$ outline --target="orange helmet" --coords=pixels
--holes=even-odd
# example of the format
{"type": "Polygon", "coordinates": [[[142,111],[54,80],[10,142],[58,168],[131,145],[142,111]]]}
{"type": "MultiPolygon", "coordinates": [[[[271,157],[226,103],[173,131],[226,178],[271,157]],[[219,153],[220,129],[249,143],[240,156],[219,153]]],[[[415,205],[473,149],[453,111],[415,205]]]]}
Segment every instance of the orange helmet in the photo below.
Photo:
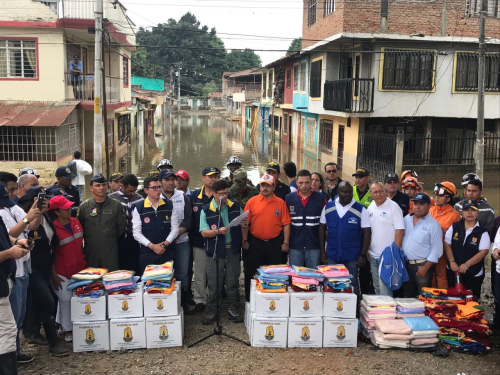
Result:
{"type": "Polygon", "coordinates": [[[457,190],[454,184],[448,181],[444,181],[444,182],[435,184],[434,193],[437,194],[443,194],[451,196],[453,196],[457,195],[457,190]]]}
{"type": "Polygon", "coordinates": [[[418,177],[416,171],[409,170],[405,170],[401,175],[401,179],[399,180],[403,181],[408,177],[418,177]]]}
{"type": "Polygon", "coordinates": [[[407,177],[402,183],[402,189],[404,189],[406,187],[412,187],[416,189],[419,187],[419,183],[417,179],[414,177],[407,177]]]}

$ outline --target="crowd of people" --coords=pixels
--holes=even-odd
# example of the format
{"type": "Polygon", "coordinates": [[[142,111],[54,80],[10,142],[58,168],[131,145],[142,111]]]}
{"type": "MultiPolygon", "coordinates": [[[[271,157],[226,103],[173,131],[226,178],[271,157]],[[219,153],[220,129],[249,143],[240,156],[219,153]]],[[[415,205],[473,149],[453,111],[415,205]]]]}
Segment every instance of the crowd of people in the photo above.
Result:
{"type": "Polygon", "coordinates": [[[21,170],[19,176],[0,171],[0,338],[0,374],[16,374],[17,364],[33,361],[33,357],[21,351],[20,334],[31,344],[46,346],[55,357],[69,354],[57,336],[72,342],[71,304],[72,292],[67,290],[72,276],[86,267],[106,268],[110,271],[130,270],[140,277],[147,265],[160,264],[173,260],[176,280],[181,281],[181,304],[186,315],[206,312],[202,324],[209,325],[216,322],[218,293],[227,298],[227,317],[234,323],[241,323],[239,281],[243,259],[245,300],[249,300],[251,280],[260,266],[272,264],[287,264],[315,268],[322,264],[344,264],[351,275],[354,292],[358,295],[373,294],[416,297],[424,287],[450,288],[454,286],[458,276],[479,301],[485,273],[484,260],[492,247],[492,281],[496,307],[495,324],[500,326],[500,219],[482,195],[484,183],[474,174],[465,174],[462,183],[463,191],[461,195],[450,181],[436,183],[432,196],[425,192],[414,171],[404,171],[401,176],[389,172],[383,181],[370,182],[370,171],[359,167],[353,175],[354,183],[339,179],[339,167],[333,162],[326,163],[323,173],[297,169],[293,162],[284,163],[283,168],[287,184],[282,181],[281,165],[271,162],[255,187],[249,179],[238,157],[232,155],[227,164],[229,176],[221,179],[221,169],[209,165],[201,171],[202,187],[189,190],[190,174],[182,169],[175,171],[172,161],[164,159],[145,177],[141,191],[138,176],[116,172],[106,178],[101,172],[92,176],[89,187],[92,197],[83,202],[85,176],[93,172],[77,151],[73,161],[55,171],[56,182],[45,189],[39,185],[37,171],[29,167],[21,170]],[[384,254],[395,248],[404,254],[409,279],[397,291],[381,276],[384,254]],[[239,227],[230,224],[244,212],[249,213],[239,227]],[[222,276],[217,284],[216,264],[222,276]],[[225,261],[215,262],[214,254],[225,261]]]}

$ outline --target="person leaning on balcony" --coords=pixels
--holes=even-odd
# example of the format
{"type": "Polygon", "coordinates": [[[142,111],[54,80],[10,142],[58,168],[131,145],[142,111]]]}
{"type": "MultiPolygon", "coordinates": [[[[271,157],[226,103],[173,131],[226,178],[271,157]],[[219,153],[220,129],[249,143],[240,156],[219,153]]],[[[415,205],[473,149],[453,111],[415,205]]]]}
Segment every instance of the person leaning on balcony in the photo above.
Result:
{"type": "Polygon", "coordinates": [[[71,85],[73,86],[73,90],[74,96],[76,100],[82,100],[82,96],[83,66],[82,61],[80,60],[78,55],[74,55],[72,59],[69,64],[69,68],[71,76],[71,85]]]}

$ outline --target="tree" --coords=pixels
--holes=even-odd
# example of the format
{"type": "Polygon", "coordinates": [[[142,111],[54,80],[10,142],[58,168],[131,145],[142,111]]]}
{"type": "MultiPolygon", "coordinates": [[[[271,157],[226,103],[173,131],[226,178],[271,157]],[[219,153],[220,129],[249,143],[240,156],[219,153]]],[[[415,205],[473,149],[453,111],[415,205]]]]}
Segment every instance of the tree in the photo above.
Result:
{"type": "Polygon", "coordinates": [[[132,70],[132,75],[137,76],[148,76],[152,68],[148,59],[148,55],[146,49],[142,47],[138,47],[135,51],[132,51],[132,55],[131,59],[132,63],[131,72],[132,70]]]}
{"type": "Polygon", "coordinates": [[[253,51],[249,49],[243,50],[232,50],[227,56],[226,62],[228,71],[239,71],[254,68],[260,68],[262,65],[261,58],[253,51]]]}
{"type": "Polygon", "coordinates": [[[214,81],[210,81],[204,85],[202,90],[203,96],[208,96],[210,93],[219,91],[218,90],[218,88],[215,82],[214,81]]]}
{"type": "Polygon", "coordinates": [[[302,39],[301,37],[293,40],[290,45],[286,54],[286,56],[289,56],[293,54],[302,49],[302,39]]]}

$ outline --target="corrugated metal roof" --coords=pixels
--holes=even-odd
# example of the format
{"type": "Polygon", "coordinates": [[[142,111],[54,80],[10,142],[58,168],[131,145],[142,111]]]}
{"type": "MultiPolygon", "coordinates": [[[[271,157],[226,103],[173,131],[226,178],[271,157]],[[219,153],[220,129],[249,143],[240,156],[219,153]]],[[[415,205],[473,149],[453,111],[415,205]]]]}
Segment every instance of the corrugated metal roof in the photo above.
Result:
{"type": "Polygon", "coordinates": [[[46,102],[24,101],[0,101],[0,126],[29,126],[52,127],[56,127],[61,125],[78,104],[78,102],[46,102]]]}

